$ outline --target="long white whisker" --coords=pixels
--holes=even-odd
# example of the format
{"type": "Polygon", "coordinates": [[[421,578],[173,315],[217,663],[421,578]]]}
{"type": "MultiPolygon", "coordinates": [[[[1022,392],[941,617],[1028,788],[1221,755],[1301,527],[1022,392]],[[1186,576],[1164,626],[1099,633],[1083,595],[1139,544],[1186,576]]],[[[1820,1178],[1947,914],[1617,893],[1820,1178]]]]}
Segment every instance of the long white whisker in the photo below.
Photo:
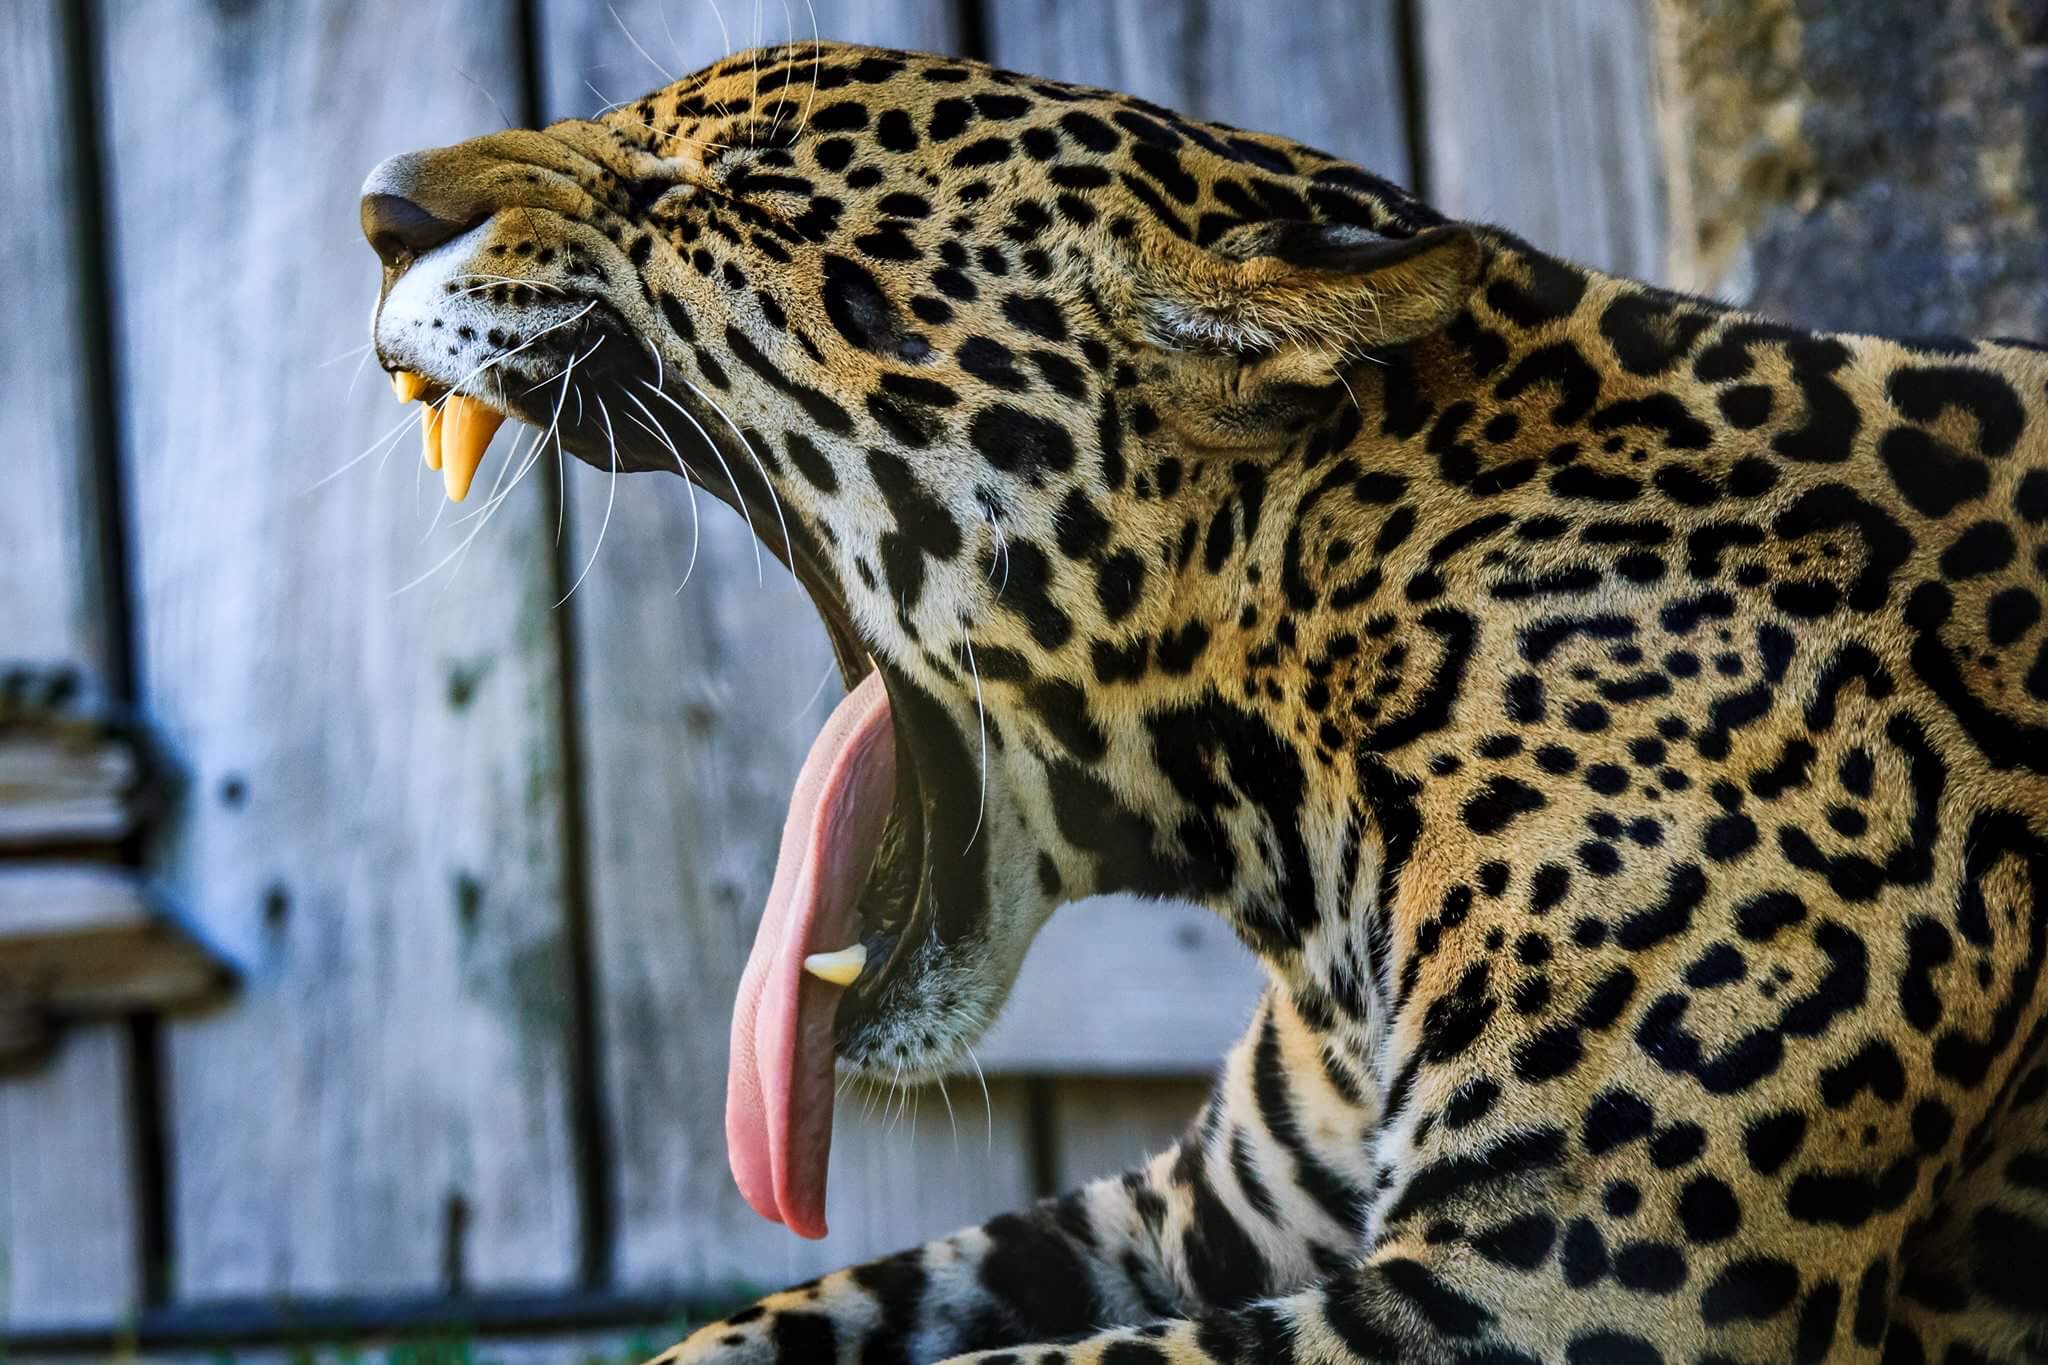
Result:
{"type": "Polygon", "coordinates": [[[751,54],[751,77],[752,85],[749,99],[750,105],[758,106],[760,70],[759,36],[762,8],[762,0],[755,0],[754,30],[750,44],[751,54]]]}
{"type": "Polygon", "coordinates": [[[517,346],[502,351],[482,361],[444,394],[437,405],[442,405],[457,392],[462,392],[470,382],[494,366],[528,349],[552,333],[570,325],[589,313],[596,305],[597,300],[593,299],[585,307],[568,317],[541,330],[517,346]]]}
{"type": "MultiPolygon", "coordinates": [[[[483,514],[477,529],[482,530],[519,485],[537,460],[541,435],[537,434],[524,457],[516,454],[501,465],[498,483],[494,485],[491,496],[481,510],[483,514]],[[504,484],[505,472],[517,467],[508,484],[504,484]],[[498,484],[503,484],[503,492],[499,492],[498,484]]],[[[442,589],[444,593],[450,590],[466,563],[467,552],[476,537],[472,536],[464,545],[462,555],[457,561],[442,589]]]]}
{"type": "Polygon", "coordinates": [[[901,1080],[901,1064],[900,1059],[895,1065],[890,1082],[890,1098],[892,1102],[891,1109],[885,1113],[885,1134],[892,1133],[898,1117],[898,1107],[894,1104],[904,1092],[901,1080]]]}
{"type": "Polygon", "coordinates": [[[984,510],[992,530],[996,543],[997,554],[991,558],[990,581],[995,582],[996,560],[1000,560],[1002,575],[1001,583],[997,590],[997,597],[1006,596],[1010,573],[1010,557],[1006,537],[995,509],[991,506],[984,505],[984,510]]]}
{"type": "Polygon", "coordinates": [[[423,545],[433,538],[450,503],[446,497],[434,499],[434,511],[429,520],[429,525],[421,535],[419,543],[423,545]]]}
{"type": "MultiPolygon", "coordinates": [[[[538,432],[524,456],[508,460],[501,468],[489,498],[469,517],[480,517],[478,532],[541,459],[544,447],[551,435],[554,439],[558,461],[562,457],[558,424],[563,400],[558,398],[548,427],[538,432]],[[504,481],[505,471],[516,467],[509,484],[505,485],[501,494],[499,487],[504,481]]],[[[572,358],[561,374],[566,389],[575,365],[597,349],[596,344],[584,356],[572,358]]],[[[561,504],[558,497],[558,544],[560,532],[561,504]]],[[[465,541],[462,550],[466,551],[469,541],[465,541]]],[[[461,566],[458,562],[457,574],[461,566]]]]}
{"type": "Polygon", "coordinates": [[[768,492],[785,540],[785,553],[787,560],[793,564],[793,547],[779,497],[764,463],[746,435],[713,397],[679,373],[678,378],[690,390],[709,405],[734,434],[755,464],[768,492]]]}
{"type": "Polygon", "coordinates": [[[591,115],[593,119],[599,118],[632,101],[629,100],[610,100],[586,77],[583,85],[600,101],[600,107],[591,115]]]}
{"type": "MultiPolygon", "coordinates": [[[[516,436],[513,442],[513,450],[506,460],[499,462],[497,471],[483,507],[457,519],[457,523],[480,514],[484,514],[501,500],[501,490],[507,490],[507,477],[511,477],[514,486],[524,474],[527,465],[537,452],[544,433],[535,431],[533,442],[524,454],[519,454],[516,436]]],[[[504,396],[502,374],[493,375],[498,385],[501,406],[510,406],[504,396]]]]}
{"type": "Polygon", "coordinates": [[[353,391],[357,384],[371,357],[370,351],[365,350],[358,360],[351,374],[350,380],[345,390],[344,404],[352,400],[353,391]]]}
{"type": "Polygon", "coordinates": [[[544,281],[485,272],[470,271],[457,273],[449,277],[451,282],[463,280],[480,280],[489,283],[500,283],[524,286],[538,290],[561,294],[569,293],[563,287],[544,281]]]}
{"type": "Polygon", "coordinates": [[[441,569],[457,559],[469,546],[488,524],[489,517],[480,519],[464,540],[424,572],[392,592],[389,596],[393,598],[408,592],[424,583],[439,573],[441,569]]]}
{"type": "Polygon", "coordinates": [[[566,455],[559,430],[554,435],[553,442],[558,481],[557,498],[558,523],[555,544],[559,549],[565,536],[566,500],[566,455]]]}
{"type": "Polygon", "coordinates": [[[693,485],[686,465],[679,451],[663,429],[653,422],[654,414],[631,392],[626,390],[626,397],[647,414],[649,420],[645,421],[631,413],[626,414],[628,418],[656,437],[674,457],[689,493],[693,532],[690,559],[681,582],[673,595],[679,595],[691,579],[698,556],[701,529],[693,485]]]}
{"type": "Polygon", "coordinates": [[[315,368],[329,368],[353,357],[369,352],[374,349],[374,343],[370,342],[351,348],[325,360],[318,362],[315,368]]]}
{"type": "MultiPolygon", "coordinates": [[[[732,470],[708,432],[698,420],[672,396],[661,389],[653,389],[654,393],[680,412],[698,433],[719,463],[735,494],[735,501],[751,534],[754,530],[750,512],[732,470]]],[[[759,536],[752,536],[757,572],[757,583],[765,583],[759,536]]],[[[651,387],[643,379],[642,386],[651,387]]]]}
{"type": "Polygon", "coordinates": [[[837,671],[836,664],[828,663],[817,685],[808,698],[792,717],[787,728],[794,728],[815,705],[837,671]]]}
{"type": "Polygon", "coordinates": [[[1338,381],[1344,388],[1357,413],[1362,417],[1363,411],[1354,392],[1345,376],[1340,371],[1336,375],[1338,381]]]}
{"type": "Polygon", "coordinates": [[[517,483],[531,464],[537,462],[539,446],[547,434],[544,430],[532,429],[533,440],[522,453],[518,450],[516,439],[512,457],[500,463],[498,473],[488,494],[476,507],[456,518],[450,525],[461,525],[481,517],[487,517],[517,483]]]}
{"type": "Polygon", "coordinates": [[[566,511],[566,463],[559,427],[560,414],[572,389],[577,401],[576,424],[580,426],[582,421],[582,390],[580,384],[571,384],[570,377],[576,365],[587,359],[601,347],[607,337],[600,335],[583,355],[573,359],[563,374],[564,390],[558,402],[551,425],[555,427],[555,445],[558,481],[557,498],[558,522],[555,545],[560,546],[563,540],[566,511]]]}
{"type": "Polygon", "coordinates": [[[725,20],[716,0],[706,0],[707,4],[713,13],[721,34],[722,50],[728,54],[732,51],[730,34],[725,20]]]}
{"type": "Polygon", "coordinates": [[[993,1109],[985,1075],[971,1044],[963,1044],[970,1061],[974,1067],[984,1101],[986,1121],[986,1143],[988,1152],[992,1155],[993,1143],[993,1109]]]}
{"type": "Polygon", "coordinates": [[[555,605],[557,609],[571,597],[594,566],[607,532],[615,501],[619,471],[618,448],[609,413],[600,393],[593,395],[604,421],[610,448],[611,466],[607,502],[598,537],[587,563],[571,587],[555,605]]]}
{"type": "Polygon", "coordinates": [[[812,21],[814,34],[814,73],[805,108],[798,125],[798,133],[807,128],[813,110],[822,72],[822,44],[819,24],[813,0],[804,0],[812,21]]]}
{"type": "MultiPolygon", "coordinates": [[[[780,0],[785,18],[785,30],[789,36],[789,40],[793,45],[795,38],[793,15],[788,0],[780,0]]],[[[780,107],[770,129],[770,142],[774,141],[778,135],[783,113],[780,107]]],[[[801,133],[801,116],[795,133],[801,133]]],[[[779,100],[779,105],[787,102],[779,100]]]]}
{"type": "Polygon", "coordinates": [[[956,1117],[942,1076],[935,1080],[947,1113],[956,1159],[959,1151],[959,1136],[956,1117]]]}
{"type": "Polygon", "coordinates": [[[472,75],[459,67],[453,67],[457,74],[481,93],[491,105],[500,118],[507,130],[516,127],[494,94],[472,75]]]}
{"type": "Polygon", "coordinates": [[[500,279],[486,279],[485,281],[465,287],[456,291],[447,297],[459,298],[487,292],[494,289],[505,287],[510,283],[517,283],[521,284],[525,282],[510,282],[500,279]]]}
{"type": "Polygon", "coordinates": [[[412,411],[396,425],[388,430],[360,453],[304,489],[303,493],[310,494],[341,476],[355,466],[375,454],[381,449],[393,444],[408,430],[421,421],[425,411],[421,405],[415,404],[412,411]]]}
{"type": "Polygon", "coordinates": [[[666,0],[656,0],[656,9],[670,53],[674,58],[683,56],[682,48],[675,36],[666,15],[666,0]]]}
{"type": "MultiPolygon", "coordinates": [[[[501,494],[494,486],[493,494],[473,515],[477,524],[462,541],[422,574],[394,591],[391,596],[395,597],[411,590],[433,577],[451,562],[461,561],[497,511],[509,497],[537,461],[547,433],[543,433],[532,444],[523,458],[507,461],[506,469],[517,465],[517,471],[501,494]]],[[[563,373],[564,383],[577,362],[572,360],[563,373]]],[[[437,510],[435,521],[436,526],[442,511],[437,510]]],[[[558,419],[560,407],[558,402],[556,413],[558,419]]],[[[501,468],[500,481],[505,473],[501,468]]],[[[555,430],[552,422],[549,431],[555,430]]]]}
{"type": "Polygon", "coordinates": [[[976,821],[963,851],[963,855],[971,848],[981,828],[985,812],[988,765],[986,716],[978,670],[973,651],[970,633],[964,619],[961,623],[963,644],[974,683],[980,738],[980,787],[976,821]]]}
{"type": "Polygon", "coordinates": [[[607,4],[607,8],[617,25],[637,52],[658,70],[670,84],[674,83],[677,78],[644,48],[619,15],[615,5],[607,4]]]}

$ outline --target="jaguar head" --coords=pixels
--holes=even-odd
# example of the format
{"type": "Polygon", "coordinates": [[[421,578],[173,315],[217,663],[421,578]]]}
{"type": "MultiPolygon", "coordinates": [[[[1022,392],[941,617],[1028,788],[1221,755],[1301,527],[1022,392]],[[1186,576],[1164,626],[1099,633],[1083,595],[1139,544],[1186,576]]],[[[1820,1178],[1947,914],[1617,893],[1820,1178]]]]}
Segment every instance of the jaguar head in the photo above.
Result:
{"type": "Polygon", "coordinates": [[[1150,709],[1236,686],[1224,638],[1275,552],[1259,507],[1288,450],[1357,405],[1346,376],[1372,353],[1441,327],[1473,289],[1485,248],[1384,181],[1297,143],[1186,120],[1138,100],[932,56],[807,43],[741,54],[604,115],[392,158],[364,186],[362,227],[385,264],[373,341],[402,395],[424,400],[428,453],[459,497],[503,417],[534,428],[529,460],[563,449],[604,471],[676,473],[741,513],[816,602],[850,692],[813,748],[793,799],[775,882],[735,1015],[728,1128],[740,1184],[757,1211],[820,1235],[834,1065],[915,1079],[949,1071],[998,1010],[1035,932],[1058,903],[1112,888],[1228,899],[1234,869],[1255,862],[1257,831],[1190,815],[1187,793],[1162,782],[1150,709]]]}

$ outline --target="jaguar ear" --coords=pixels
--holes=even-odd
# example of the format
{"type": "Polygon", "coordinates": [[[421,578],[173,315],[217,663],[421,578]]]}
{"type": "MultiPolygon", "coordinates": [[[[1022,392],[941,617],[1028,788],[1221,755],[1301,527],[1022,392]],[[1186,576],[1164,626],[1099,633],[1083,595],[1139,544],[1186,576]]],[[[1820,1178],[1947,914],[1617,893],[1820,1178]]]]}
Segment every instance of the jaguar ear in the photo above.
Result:
{"type": "MultiPolygon", "coordinates": [[[[1175,238],[1154,238],[1141,245],[1136,304],[1149,338],[1165,348],[1235,354],[1248,358],[1275,357],[1292,350],[1320,354],[1334,365],[1365,350],[1412,341],[1449,323],[1476,289],[1488,254],[1476,233],[1462,225],[1439,226],[1405,238],[1388,237],[1364,228],[1293,222],[1261,222],[1233,228],[1205,250],[1175,238]]],[[[1295,357],[1314,366],[1312,354],[1295,357]]]]}

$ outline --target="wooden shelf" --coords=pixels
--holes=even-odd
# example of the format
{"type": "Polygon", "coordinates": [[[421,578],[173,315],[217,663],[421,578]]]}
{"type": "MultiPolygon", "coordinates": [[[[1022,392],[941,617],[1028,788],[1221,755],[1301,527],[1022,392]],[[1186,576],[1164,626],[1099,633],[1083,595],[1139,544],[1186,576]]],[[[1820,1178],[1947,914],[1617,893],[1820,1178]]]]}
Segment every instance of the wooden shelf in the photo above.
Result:
{"type": "Polygon", "coordinates": [[[192,1008],[219,1000],[232,987],[236,975],[226,958],[209,946],[194,926],[149,891],[134,871],[110,865],[0,862],[0,1070],[40,1054],[61,1020],[143,1011],[192,1008]]]}
{"type": "Polygon", "coordinates": [[[133,833],[143,766],[133,748],[124,740],[66,735],[40,730],[0,731],[0,855],[12,850],[60,845],[119,843],[133,833]]]}

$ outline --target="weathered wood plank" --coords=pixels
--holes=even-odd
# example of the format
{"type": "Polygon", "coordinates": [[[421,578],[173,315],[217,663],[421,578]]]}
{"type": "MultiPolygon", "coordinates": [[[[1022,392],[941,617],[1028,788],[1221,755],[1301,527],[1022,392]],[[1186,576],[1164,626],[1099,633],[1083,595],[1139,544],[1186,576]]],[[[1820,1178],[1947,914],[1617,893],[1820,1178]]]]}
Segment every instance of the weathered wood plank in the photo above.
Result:
{"type": "Polygon", "coordinates": [[[1501,224],[1545,248],[1597,268],[1656,281],[1666,279],[1664,206],[1655,111],[1652,21],[1644,0],[1526,0],[1510,6],[1491,0],[1433,0],[1418,7],[1428,188],[1436,206],[1453,215],[1501,224]]]}
{"type": "Polygon", "coordinates": [[[1055,1084],[1052,1126],[1053,1168],[1059,1189],[1071,1189],[1094,1179],[1132,1169],[1176,1140],[1196,1117],[1208,1094],[1209,1081],[1186,1078],[1119,1079],[1063,1079],[1055,1084]]]}
{"type": "Polygon", "coordinates": [[[554,517],[541,499],[511,501],[475,542],[462,578],[399,591],[456,543],[437,490],[416,480],[417,440],[315,487],[401,415],[373,374],[350,390],[351,362],[322,364],[362,342],[378,269],[356,230],[360,177],[383,155],[492,130],[500,121],[482,87],[510,88],[520,67],[517,8],[415,0],[249,6],[109,0],[100,18],[120,370],[130,395],[120,439],[131,496],[143,698],[192,772],[191,797],[163,848],[172,891],[248,966],[248,987],[230,1010],[167,1028],[173,1291],[182,1298],[562,1284],[578,1267],[578,1221],[571,1151],[559,679],[551,628],[554,517]]]}
{"type": "MultiPolygon", "coordinates": [[[[75,665],[89,693],[102,694],[114,650],[102,564],[100,504],[90,442],[84,321],[89,304],[75,197],[84,165],[71,134],[63,12],[68,0],[19,0],[0,7],[0,161],[12,210],[0,216],[0,278],[7,280],[6,325],[0,328],[0,450],[5,450],[7,491],[0,506],[0,671],[12,664],[75,665]]],[[[51,1061],[34,1075],[0,1080],[0,1328],[115,1314],[133,1305],[140,1285],[133,1177],[127,1151],[131,1113],[123,1034],[115,1024],[70,1029],[51,1061]]]]}
{"type": "Polygon", "coordinates": [[[1152,904],[1121,897],[1105,897],[1060,909],[1040,932],[1002,1016],[976,1051],[988,1073],[1208,1075],[1245,1028],[1265,980],[1254,959],[1217,915],[1193,906],[1152,904]]]}
{"type": "Polygon", "coordinates": [[[1189,114],[1292,137],[1353,160],[1377,173],[1405,184],[1409,168],[1395,0],[1305,0],[1280,6],[1201,0],[1172,4],[1127,0],[1075,3],[1071,0],[1002,0],[983,6],[990,56],[1002,65],[1044,76],[1124,90],[1189,114]]]}
{"type": "MultiPolygon", "coordinates": [[[[678,594],[694,532],[686,487],[678,480],[648,475],[625,482],[600,545],[607,493],[602,476],[576,470],[569,484],[572,565],[595,564],[570,607],[587,788],[589,866],[619,1284],[633,1286],[785,1281],[905,1245],[1026,1200],[1030,1195],[1023,1088],[997,1083],[987,1121],[975,1082],[951,1085],[959,1152],[937,1094],[922,1097],[913,1141],[907,1116],[891,1122],[850,1093],[840,1106],[832,1163],[829,1240],[806,1244],[746,1210],[728,1175],[722,1116],[728,1031],[734,991],[769,884],[790,788],[815,730],[839,694],[822,628],[803,593],[770,559],[760,580],[750,532],[728,509],[704,503],[701,552],[688,588],[678,594]]],[[[541,7],[547,115],[587,115],[603,101],[632,97],[721,56],[727,44],[709,5],[619,4],[616,20],[604,7],[550,0],[541,7]]],[[[953,5],[940,0],[911,4],[817,2],[818,32],[827,37],[945,50],[957,47],[953,5]]],[[[751,6],[723,6],[733,47],[790,37],[781,7],[767,4],[757,33],[751,6]]],[[[795,7],[796,38],[811,36],[807,11],[795,7]]]]}

